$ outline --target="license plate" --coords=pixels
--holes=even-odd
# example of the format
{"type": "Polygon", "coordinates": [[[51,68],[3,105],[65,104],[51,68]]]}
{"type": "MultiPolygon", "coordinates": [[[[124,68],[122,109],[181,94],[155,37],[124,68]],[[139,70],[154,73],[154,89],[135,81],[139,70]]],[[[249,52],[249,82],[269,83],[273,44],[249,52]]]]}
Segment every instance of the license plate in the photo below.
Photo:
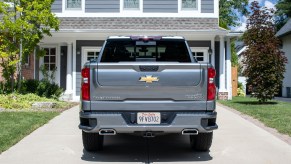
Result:
{"type": "Polygon", "coordinates": [[[160,124],[161,122],[161,120],[160,113],[156,112],[140,112],[138,113],[137,114],[137,123],[140,124],[160,124]]]}

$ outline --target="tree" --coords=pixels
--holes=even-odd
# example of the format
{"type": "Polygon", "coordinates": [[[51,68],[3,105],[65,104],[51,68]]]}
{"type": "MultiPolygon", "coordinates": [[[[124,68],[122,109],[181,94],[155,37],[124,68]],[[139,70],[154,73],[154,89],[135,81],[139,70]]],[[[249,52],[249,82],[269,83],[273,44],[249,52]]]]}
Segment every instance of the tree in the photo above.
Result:
{"type": "Polygon", "coordinates": [[[240,23],[238,23],[239,19],[238,15],[236,14],[240,13],[243,15],[247,15],[248,13],[247,8],[248,4],[248,0],[219,0],[219,23],[220,27],[222,27],[226,29],[229,29],[230,26],[235,26],[233,27],[240,25],[240,23]]]}
{"type": "MultiPolygon", "coordinates": [[[[226,29],[230,29],[230,26],[234,26],[233,27],[240,25],[239,20],[238,14],[240,13],[243,15],[247,15],[248,13],[247,8],[248,4],[248,0],[220,0],[219,3],[219,26],[226,29]]],[[[235,49],[235,45],[234,40],[231,40],[231,58],[232,66],[237,66],[238,64],[238,58],[235,49]]]]}
{"type": "MultiPolygon", "coordinates": [[[[2,21],[0,25],[0,39],[2,46],[0,49],[1,66],[3,67],[4,74],[6,73],[8,77],[4,76],[7,82],[10,82],[12,91],[14,86],[14,77],[16,70],[17,72],[18,81],[21,81],[22,77],[21,73],[22,63],[22,59],[25,58],[33,52],[35,48],[41,40],[46,35],[51,36],[50,29],[58,30],[59,25],[59,21],[55,14],[51,13],[51,6],[54,1],[55,0],[5,0],[0,2],[0,13],[2,17],[2,21]]],[[[21,82],[17,88],[20,89],[21,82]]]]}
{"type": "Polygon", "coordinates": [[[276,17],[277,15],[276,20],[277,31],[278,30],[280,30],[285,24],[288,20],[290,17],[291,19],[291,0],[279,0],[277,4],[276,5],[276,17]]]}
{"type": "Polygon", "coordinates": [[[272,19],[273,17],[274,10],[260,7],[257,1],[253,1],[250,8],[252,12],[247,22],[247,31],[244,33],[243,38],[244,42],[248,48],[244,53],[245,59],[244,64],[246,64],[246,67],[244,71],[244,75],[248,76],[247,82],[249,85],[249,90],[254,93],[252,96],[257,98],[262,103],[272,99],[276,93],[278,93],[284,77],[283,75],[285,71],[285,63],[287,63],[287,59],[279,48],[280,42],[275,36],[276,31],[275,26],[272,19]]]}

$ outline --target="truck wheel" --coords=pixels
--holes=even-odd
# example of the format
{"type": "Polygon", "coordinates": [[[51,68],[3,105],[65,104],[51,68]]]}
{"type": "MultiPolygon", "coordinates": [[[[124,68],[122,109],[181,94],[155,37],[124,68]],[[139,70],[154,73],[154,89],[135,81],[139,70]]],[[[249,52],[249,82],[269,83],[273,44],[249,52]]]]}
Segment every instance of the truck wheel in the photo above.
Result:
{"type": "Polygon", "coordinates": [[[213,132],[209,133],[200,133],[197,135],[191,135],[190,138],[190,142],[192,149],[199,151],[209,151],[210,148],[212,143],[213,133],[213,132]]]}
{"type": "Polygon", "coordinates": [[[88,151],[99,151],[103,149],[103,146],[104,136],[102,136],[97,133],[87,133],[83,131],[82,132],[82,136],[84,149],[88,151]]]}

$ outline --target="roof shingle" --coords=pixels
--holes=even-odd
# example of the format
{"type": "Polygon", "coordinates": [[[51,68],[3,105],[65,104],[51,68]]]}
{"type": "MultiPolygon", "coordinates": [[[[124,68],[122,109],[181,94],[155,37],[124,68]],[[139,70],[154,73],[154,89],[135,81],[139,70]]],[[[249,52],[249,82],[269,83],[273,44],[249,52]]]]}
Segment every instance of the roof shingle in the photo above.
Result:
{"type": "Polygon", "coordinates": [[[143,18],[137,17],[97,17],[60,17],[61,22],[60,26],[60,30],[78,30],[76,29],[83,30],[120,30],[124,29],[129,30],[221,30],[219,27],[217,18],[189,18],[157,17],[141,17],[143,18]]]}

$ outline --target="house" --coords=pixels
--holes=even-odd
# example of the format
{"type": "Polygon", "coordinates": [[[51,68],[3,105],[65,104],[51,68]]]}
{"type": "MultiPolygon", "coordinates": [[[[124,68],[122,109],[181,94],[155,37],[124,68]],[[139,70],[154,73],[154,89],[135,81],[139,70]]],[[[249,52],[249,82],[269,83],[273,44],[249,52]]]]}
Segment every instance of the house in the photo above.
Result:
{"type": "Polygon", "coordinates": [[[46,56],[36,60],[35,55],[31,55],[29,64],[23,74],[27,78],[41,79],[42,75],[39,70],[40,66],[44,65],[51,70],[57,68],[55,75],[55,82],[65,89],[65,94],[69,99],[78,100],[80,94],[81,72],[82,67],[85,62],[91,59],[97,58],[105,39],[109,36],[113,36],[120,35],[124,36],[135,35],[160,35],[183,36],[188,42],[195,58],[200,62],[208,62],[213,64],[217,71],[216,83],[218,87],[219,99],[232,99],[230,38],[237,36],[241,34],[232,33],[219,27],[219,1],[215,0],[56,0],[52,6],[52,10],[59,18],[61,22],[59,32],[52,31],[52,37],[46,37],[40,42],[39,46],[47,51],[46,56]],[[28,72],[34,72],[30,75],[28,72]]]}
{"type": "Polygon", "coordinates": [[[287,23],[277,32],[276,36],[280,38],[282,42],[282,51],[285,52],[285,56],[287,57],[288,61],[288,62],[286,65],[286,71],[284,75],[284,77],[282,89],[282,96],[285,97],[291,98],[291,19],[289,19],[287,23]]]}

